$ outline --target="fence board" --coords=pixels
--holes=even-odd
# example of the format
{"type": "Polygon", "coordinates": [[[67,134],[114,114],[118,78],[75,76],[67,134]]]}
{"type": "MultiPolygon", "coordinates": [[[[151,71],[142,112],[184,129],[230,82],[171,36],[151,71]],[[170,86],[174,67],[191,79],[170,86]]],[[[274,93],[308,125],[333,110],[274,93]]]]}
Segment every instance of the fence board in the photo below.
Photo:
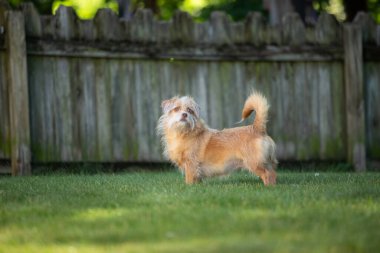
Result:
{"type": "Polygon", "coordinates": [[[320,103],[319,114],[319,128],[320,132],[319,133],[321,141],[320,148],[320,156],[324,159],[329,158],[328,151],[331,139],[331,132],[333,131],[332,118],[332,99],[330,77],[330,73],[328,65],[323,63],[318,64],[319,78],[320,81],[319,86],[319,99],[320,103]]]}
{"type": "Polygon", "coordinates": [[[305,84],[308,88],[309,98],[309,102],[302,106],[306,107],[310,107],[309,111],[310,115],[304,115],[309,118],[310,130],[308,140],[308,159],[314,159],[319,158],[319,148],[321,144],[319,129],[320,121],[319,112],[322,105],[321,105],[319,97],[319,88],[320,82],[318,73],[317,68],[318,70],[318,63],[306,63],[306,71],[307,75],[306,84],[305,84]]]}
{"type": "Polygon", "coordinates": [[[7,82],[9,108],[11,152],[12,175],[31,175],[31,169],[30,131],[29,110],[28,84],[27,69],[27,65],[26,48],[24,18],[23,14],[20,12],[10,10],[5,12],[5,27],[7,31],[5,34],[5,45],[7,50],[5,59],[7,82]]]}
{"type": "Polygon", "coordinates": [[[70,161],[73,159],[74,140],[73,129],[73,119],[72,98],[73,94],[70,83],[71,79],[71,73],[70,60],[63,58],[57,58],[55,61],[55,70],[54,74],[55,80],[55,97],[57,105],[57,114],[55,120],[57,134],[58,144],[58,152],[61,154],[57,154],[59,160],[70,161]]]}
{"type": "Polygon", "coordinates": [[[45,122],[44,118],[45,116],[43,104],[45,100],[45,81],[44,83],[45,76],[44,59],[41,57],[28,57],[28,67],[29,88],[30,104],[33,106],[30,106],[31,124],[31,148],[33,156],[32,158],[36,160],[42,161],[46,160],[45,153],[45,149],[50,147],[46,146],[45,139],[45,130],[46,128],[44,122],[45,122]]]}
{"type": "Polygon", "coordinates": [[[346,138],[345,117],[342,113],[345,109],[344,81],[343,64],[339,62],[334,62],[329,67],[331,72],[330,77],[329,83],[331,84],[332,118],[332,137],[329,144],[329,152],[332,152],[332,150],[335,150],[334,155],[329,154],[329,159],[334,159],[343,161],[346,156],[345,149],[346,145],[346,138]]]}
{"type": "Polygon", "coordinates": [[[96,111],[97,131],[96,136],[98,145],[97,156],[96,160],[103,161],[110,161],[112,152],[112,137],[111,110],[110,77],[109,69],[110,67],[109,63],[99,59],[100,60],[95,61],[95,70],[94,68],[95,82],[91,85],[93,85],[96,93],[95,97],[96,111]]]}
{"type": "Polygon", "coordinates": [[[110,89],[111,127],[111,134],[112,156],[112,160],[117,161],[122,160],[124,152],[123,142],[126,138],[126,134],[124,133],[126,128],[126,117],[127,115],[124,104],[125,105],[127,101],[125,101],[126,94],[125,89],[125,84],[121,80],[122,73],[126,73],[126,71],[121,71],[122,65],[118,60],[109,61],[110,80],[110,89]]]}
{"type": "Polygon", "coordinates": [[[365,70],[366,104],[366,121],[367,145],[368,154],[369,158],[374,159],[380,159],[380,64],[376,62],[369,62],[364,65],[365,70]]]}
{"type": "Polygon", "coordinates": [[[98,156],[98,146],[97,135],[98,131],[97,118],[96,90],[95,81],[95,63],[90,60],[81,60],[79,64],[79,73],[80,73],[77,86],[80,88],[82,95],[78,98],[79,100],[76,109],[79,113],[80,123],[80,135],[82,155],[84,161],[99,161],[98,156]]]}
{"type": "Polygon", "coordinates": [[[347,128],[347,158],[350,163],[352,163],[357,171],[362,171],[366,169],[366,148],[365,141],[366,137],[365,128],[365,111],[364,94],[363,71],[363,59],[362,32],[357,25],[348,24],[343,27],[344,31],[345,65],[345,90],[346,106],[347,128]]]}
{"type": "Polygon", "coordinates": [[[295,95],[294,102],[297,109],[293,112],[296,116],[295,118],[296,122],[295,126],[296,134],[297,149],[296,154],[296,158],[301,160],[304,159],[308,159],[307,155],[309,148],[308,138],[311,131],[310,127],[310,123],[308,115],[310,115],[309,111],[311,107],[304,106],[308,103],[306,76],[306,67],[304,63],[295,64],[295,70],[294,95],[295,95]]]}
{"type": "Polygon", "coordinates": [[[81,106],[83,106],[83,86],[81,77],[82,73],[81,65],[87,63],[77,58],[74,58],[69,60],[70,68],[70,88],[71,94],[70,101],[71,105],[72,125],[71,124],[72,130],[72,143],[71,150],[72,157],[67,159],[70,161],[84,161],[82,146],[82,139],[81,131],[82,133],[81,127],[84,121],[84,120],[81,114],[81,106]]]}
{"type": "Polygon", "coordinates": [[[5,61],[5,54],[2,52],[0,52],[0,120],[0,159],[10,159],[11,154],[10,139],[10,127],[9,110],[8,91],[6,78],[5,61]]]}
{"type": "Polygon", "coordinates": [[[55,65],[54,58],[45,58],[43,62],[42,66],[44,66],[43,71],[43,92],[42,96],[38,98],[42,101],[43,106],[42,113],[44,115],[43,120],[44,128],[44,148],[46,151],[45,155],[47,161],[51,161],[58,160],[57,153],[59,149],[57,146],[57,141],[58,139],[56,134],[57,132],[56,127],[57,127],[56,123],[61,123],[58,121],[56,121],[56,118],[60,112],[57,109],[56,101],[55,88],[54,67],[55,65]]]}

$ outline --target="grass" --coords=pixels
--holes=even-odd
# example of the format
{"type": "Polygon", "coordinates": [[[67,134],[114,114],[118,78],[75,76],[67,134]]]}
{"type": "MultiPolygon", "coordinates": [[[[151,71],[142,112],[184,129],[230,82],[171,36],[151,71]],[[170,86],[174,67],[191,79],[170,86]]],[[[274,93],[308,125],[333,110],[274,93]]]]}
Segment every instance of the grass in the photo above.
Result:
{"type": "Polygon", "coordinates": [[[377,252],[380,248],[380,173],[357,174],[353,173],[309,172],[279,172],[278,185],[274,187],[264,187],[259,179],[247,173],[240,172],[223,179],[212,179],[193,186],[186,186],[179,172],[140,172],[116,174],[68,175],[57,174],[19,178],[0,177],[0,252],[205,252],[377,252]]]}

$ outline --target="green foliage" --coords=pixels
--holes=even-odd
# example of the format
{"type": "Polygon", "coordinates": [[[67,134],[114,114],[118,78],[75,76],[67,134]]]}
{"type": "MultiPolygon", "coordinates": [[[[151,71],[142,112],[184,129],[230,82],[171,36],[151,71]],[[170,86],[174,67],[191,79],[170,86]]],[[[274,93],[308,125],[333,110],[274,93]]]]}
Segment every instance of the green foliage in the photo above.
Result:
{"type": "Polygon", "coordinates": [[[0,252],[167,252],[211,252],[376,252],[380,245],[380,173],[333,173],[311,172],[298,173],[280,172],[278,178],[278,185],[274,187],[264,187],[259,179],[247,173],[236,173],[226,179],[212,179],[193,186],[186,186],[180,174],[176,172],[136,172],[116,175],[105,174],[87,175],[64,175],[56,174],[18,178],[8,177],[0,177],[0,252]]]}
{"type": "Polygon", "coordinates": [[[21,3],[26,2],[33,2],[40,14],[50,14],[54,13],[58,9],[60,5],[71,6],[73,7],[79,17],[85,19],[93,18],[99,8],[109,8],[117,12],[118,10],[118,5],[116,0],[99,0],[95,1],[81,0],[9,0],[11,6],[15,8],[19,7],[21,3]]]}
{"type": "MultiPolygon", "coordinates": [[[[346,8],[348,3],[352,3],[357,0],[313,0],[313,6],[316,11],[320,13],[321,12],[328,12],[333,14],[337,16],[338,20],[343,21],[347,20],[346,19],[346,8]]],[[[374,20],[378,23],[380,23],[380,1],[378,0],[367,0],[365,6],[366,6],[369,13],[373,16],[374,20]]]]}
{"type": "Polygon", "coordinates": [[[94,17],[99,9],[102,8],[109,8],[117,13],[118,11],[118,4],[116,0],[104,0],[94,1],[90,2],[86,0],[55,0],[53,3],[52,8],[52,12],[55,13],[59,7],[60,5],[71,6],[73,7],[79,17],[83,19],[90,19],[94,17]]]}
{"type": "Polygon", "coordinates": [[[174,0],[170,1],[162,0],[158,0],[159,9],[160,11],[159,15],[161,19],[167,20],[171,18],[176,10],[179,9],[182,4],[183,4],[184,0],[174,0]]]}
{"type": "Polygon", "coordinates": [[[259,0],[246,0],[242,1],[237,0],[233,1],[221,0],[216,3],[208,5],[200,11],[200,16],[198,17],[202,20],[207,20],[213,11],[223,11],[227,13],[233,20],[240,20],[244,19],[249,12],[254,11],[261,12],[266,14],[266,13],[263,7],[263,1],[259,0]]]}
{"type": "Polygon", "coordinates": [[[55,0],[8,0],[12,7],[18,7],[21,3],[26,2],[30,2],[34,3],[34,4],[41,14],[51,14],[52,10],[52,5],[54,1],[55,0]]]}
{"type": "MultiPolygon", "coordinates": [[[[265,17],[269,15],[263,5],[263,0],[175,0],[168,1],[164,0],[130,0],[131,8],[132,12],[138,8],[146,8],[153,4],[157,7],[156,14],[160,19],[168,20],[172,17],[177,9],[187,11],[197,19],[201,21],[208,19],[212,11],[224,11],[234,20],[243,20],[249,11],[255,11],[262,12],[265,17]]],[[[41,14],[47,14],[54,13],[60,4],[71,6],[76,10],[78,15],[82,18],[92,18],[99,8],[110,8],[117,12],[118,8],[117,0],[99,0],[95,1],[81,0],[8,0],[13,7],[17,7],[23,2],[29,1],[34,3],[41,14]]],[[[337,0],[312,0],[312,7],[318,12],[326,11],[335,15],[340,21],[344,21],[346,17],[345,10],[345,4],[351,1],[337,0]]],[[[367,0],[368,11],[372,14],[377,23],[380,23],[380,0],[367,0]]]]}
{"type": "Polygon", "coordinates": [[[371,14],[375,20],[378,25],[380,22],[380,1],[378,0],[368,0],[368,9],[371,14]]]}

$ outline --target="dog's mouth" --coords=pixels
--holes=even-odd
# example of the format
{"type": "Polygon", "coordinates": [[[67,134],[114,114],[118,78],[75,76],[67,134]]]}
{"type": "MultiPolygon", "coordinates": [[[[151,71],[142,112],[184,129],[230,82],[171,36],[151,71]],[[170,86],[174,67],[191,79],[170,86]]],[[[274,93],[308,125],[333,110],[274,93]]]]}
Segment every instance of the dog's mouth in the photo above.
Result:
{"type": "Polygon", "coordinates": [[[195,120],[190,117],[179,117],[174,120],[173,118],[171,121],[170,120],[168,125],[170,128],[172,127],[177,130],[180,131],[184,131],[193,130],[195,126],[196,123],[195,120]]]}
{"type": "Polygon", "coordinates": [[[192,129],[194,128],[194,124],[190,119],[184,118],[182,118],[177,121],[177,127],[180,129],[185,130],[183,129],[189,130],[187,129],[192,129]]]}

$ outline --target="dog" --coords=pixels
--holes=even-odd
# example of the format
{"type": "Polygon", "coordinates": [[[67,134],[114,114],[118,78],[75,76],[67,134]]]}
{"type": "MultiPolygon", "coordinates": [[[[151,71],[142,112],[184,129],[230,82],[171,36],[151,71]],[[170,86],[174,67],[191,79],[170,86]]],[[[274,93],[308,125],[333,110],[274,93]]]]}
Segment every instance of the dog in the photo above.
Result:
{"type": "Polygon", "coordinates": [[[275,170],[278,164],[275,154],[276,145],[272,138],[267,135],[266,130],[267,117],[269,106],[266,98],[258,92],[253,91],[246,101],[242,111],[242,119],[240,123],[248,117],[253,112],[255,112],[255,118],[252,125],[220,130],[212,129],[206,125],[204,121],[200,118],[200,108],[193,98],[188,96],[176,96],[170,99],[163,101],[161,105],[163,114],[158,120],[157,131],[159,136],[161,136],[165,156],[178,167],[184,173],[186,184],[192,184],[200,181],[204,178],[225,175],[239,168],[244,168],[260,177],[265,186],[276,184],[276,174],[275,170]]]}

